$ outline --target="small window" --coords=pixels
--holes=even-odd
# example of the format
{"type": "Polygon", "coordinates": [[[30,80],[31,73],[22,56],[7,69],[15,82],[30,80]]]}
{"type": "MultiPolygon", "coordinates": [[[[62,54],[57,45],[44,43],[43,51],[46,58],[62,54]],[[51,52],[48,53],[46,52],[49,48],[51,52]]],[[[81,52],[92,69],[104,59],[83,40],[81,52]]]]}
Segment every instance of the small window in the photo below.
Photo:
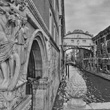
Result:
{"type": "Polygon", "coordinates": [[[83,42],[86,42],[86,40],[83,40],[83,42]]]}
{"type": "Polygon", "coordinates": [[[77,43],[79,43],[79,40],[77,40],[77,43]]]}
{"type": "Polygon", "coordinates": [[[94,67],[94,64],[92,62],[92,67],[94,67]]]}
{"type": "Polygon", "coordinates": [[[77,39],[78,38],[81,36],[77,35],[77,39]]]}
{"type": "Polygon", "coordinates": [[[104,38],[101,38],[100,41],[100,43],[103,43],[104,42],[104,38]]]}
{"type": "Polygon", "coordinates": [[[71,41],[72,42],[74,42],[73,38],[71,41]]]}
{"type": "Polygon", "coordinates": [[[101,65],[100,63],[100,69],[104,68],[103,67],[102,63],[101,65]]]}
{"type": "Polygon", "coordinates": [[[106,40],[110,40],[110,35],[109,33],[106,37],[106,40]]]}
{"type": "Polygon", "coordinates": [[[107,70],[109,70],[110,72],[110,65],[107,65],[107,70]]]}
{"type": "Polygon", "coordinates": [[[101,48],[100,53],[103,54],[103,50],[101,48]]]}
{"type": "Polygon", "coordinates": [[[110,48],[107,48],[108,53],[110,53],[110,48]]]}

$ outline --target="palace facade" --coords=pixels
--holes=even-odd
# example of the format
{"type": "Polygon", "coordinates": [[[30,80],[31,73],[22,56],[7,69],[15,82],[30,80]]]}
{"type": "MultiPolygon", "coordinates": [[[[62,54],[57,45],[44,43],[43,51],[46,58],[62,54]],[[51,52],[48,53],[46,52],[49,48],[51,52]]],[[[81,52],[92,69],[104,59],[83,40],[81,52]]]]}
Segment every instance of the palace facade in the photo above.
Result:
{"type": "Polygon", "coordinates": [[[62,77],[61,72],[62,72],[61,68],[62,64],[61,60],[63,56],[61,55],[62,49],[62,38],[64,37],[65,31],[64,7],[64,0],[4,0],[0,2],[0,39],[0,109],[3,110],[51,110],[54,102],[59,84],[62,77]]]}

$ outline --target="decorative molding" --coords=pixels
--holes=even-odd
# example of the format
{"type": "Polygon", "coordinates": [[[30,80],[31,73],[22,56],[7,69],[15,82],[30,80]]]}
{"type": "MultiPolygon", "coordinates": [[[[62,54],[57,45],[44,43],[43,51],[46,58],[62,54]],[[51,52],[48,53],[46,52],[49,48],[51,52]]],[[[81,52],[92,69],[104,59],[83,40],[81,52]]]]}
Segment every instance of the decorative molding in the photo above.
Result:
{"type": "Polygon", "coordinates": [[[59,52],[60,51],[58,46],[57,45],[54,41],[48,30],[48,29],[43,20],[37,9],[32,0],[27,0],[29,7],[28,7],[31,12],[35,18],[41,26],[44,31],[48,36],[50,38],[50,42],[55,49],[59,52]]]}
{"type": "Polygon", "coordinates": [[[88,31],[84,32],[83,30],[76,29],[78,30],[75,30],[72,32],[69,31],[65,36],[65,37],[72,34],[84,34],[90,36],[92,39],[93,35],[89,34],[89,32],[88,31]]]}
{"type": "Polygon", "coordinates": [[[66,37],[62,40],[69,39],[74,39],[72,40],[77,39],[83,39],[87,40],[90,39],[91,40],[93,38],[76,38],[78,37],[73,38],[75,37],[71,38],[73,37],[67,38],[66,37]]]}
{"type": "Polygon", "coordinates": [[[105,35],[106,35],[110,34],[110,26],[108,27],[102,31],[99,32],[96,36],[92,38],[93,41],[97,40],[101,38],[105,35]]]}

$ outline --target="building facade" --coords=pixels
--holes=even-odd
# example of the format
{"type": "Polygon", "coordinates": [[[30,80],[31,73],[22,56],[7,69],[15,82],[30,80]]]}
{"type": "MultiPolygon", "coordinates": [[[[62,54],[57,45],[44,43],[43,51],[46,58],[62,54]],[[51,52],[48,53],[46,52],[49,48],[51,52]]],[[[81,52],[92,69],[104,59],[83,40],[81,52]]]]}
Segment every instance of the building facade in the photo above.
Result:
{"type": "Polygon", "coordinates": [[[106,79],[107,79],[107,75],[105,74],[110,74],[110,54],[109,56],[110,52],[110,26],[108,27],[102,31],[98,33],[95,37],[92,38],[93,44],[93,48],[92,46],[91,51],[84,50],[80,50],[77,56],[78,56],[79,61],[78,65],[79,64],[81,68],[89,72],[93,73],[97,75],[105,78],[106,79]],[[80,62],[81,61],[83,62],[80,62]]]}
{"type": "Polygon", "coordinates": [[[97,59],[97,63],[98,71],[100,72],[104,72],[105,73],[110,74],[110,59],[109,61],[110,55],[109,56],[110,52],[110,27],[108,27],[96,35],[93,39],[94,42],[96,46],[95,53],[97,59]]]}
{"type": "Polygon", "coordinates": [[[0,36],[1,34],[0,41],[0,109],[7,110],[51,110],[55,99],[56,94],[60,81],[61,77],[60,73],[61,69],[60,68],[61,64],[60,60],[62,56],[61,51],[62,39],[64,31],[65,24],[64,19],[64,1],[62,0],[7,0],[0,0],[0,15],[1,13],[0,20],[0,36]]]}

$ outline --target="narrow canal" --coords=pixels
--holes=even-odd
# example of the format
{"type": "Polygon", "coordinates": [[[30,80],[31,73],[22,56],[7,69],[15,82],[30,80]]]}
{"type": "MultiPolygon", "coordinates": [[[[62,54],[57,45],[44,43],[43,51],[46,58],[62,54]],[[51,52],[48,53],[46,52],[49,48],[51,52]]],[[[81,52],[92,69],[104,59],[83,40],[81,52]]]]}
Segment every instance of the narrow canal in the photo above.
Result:
{"type": "MultiPolygon", "coordinates": [[[[110,81],[102,78],[93,74],[83,71],[78,72],[80,73],[86,82],[87,88],[87,92],[86,96],[84,100],[87,102],[85,103],[98,102],[110,102],[110,81]]],[[[63,104],[66,99],[64,98],[65,96],[64,88],[66,87],[66,82],[64,81],[62,81],[59,87],[55,102],[52,110],[62,110],[63,104]]],[[[71,68],[70,66],[70,73],[69,71],[70,75],[69,75],[71,78],[72,74],[74,74],[75,71],[80,71],[77,68],[73,67],[71,68]]]]}
{"type": "Polygon", "coordinates": [[[87,96],[89,100],[88,99],[89,104],[91,102],[110,102],[110,81],[95,75],[87,72],[82,71],[84,72],[80,72],[83,74],[83,77],[86,82],[87,88],[88,88],[87,95],[87,96]]]}

